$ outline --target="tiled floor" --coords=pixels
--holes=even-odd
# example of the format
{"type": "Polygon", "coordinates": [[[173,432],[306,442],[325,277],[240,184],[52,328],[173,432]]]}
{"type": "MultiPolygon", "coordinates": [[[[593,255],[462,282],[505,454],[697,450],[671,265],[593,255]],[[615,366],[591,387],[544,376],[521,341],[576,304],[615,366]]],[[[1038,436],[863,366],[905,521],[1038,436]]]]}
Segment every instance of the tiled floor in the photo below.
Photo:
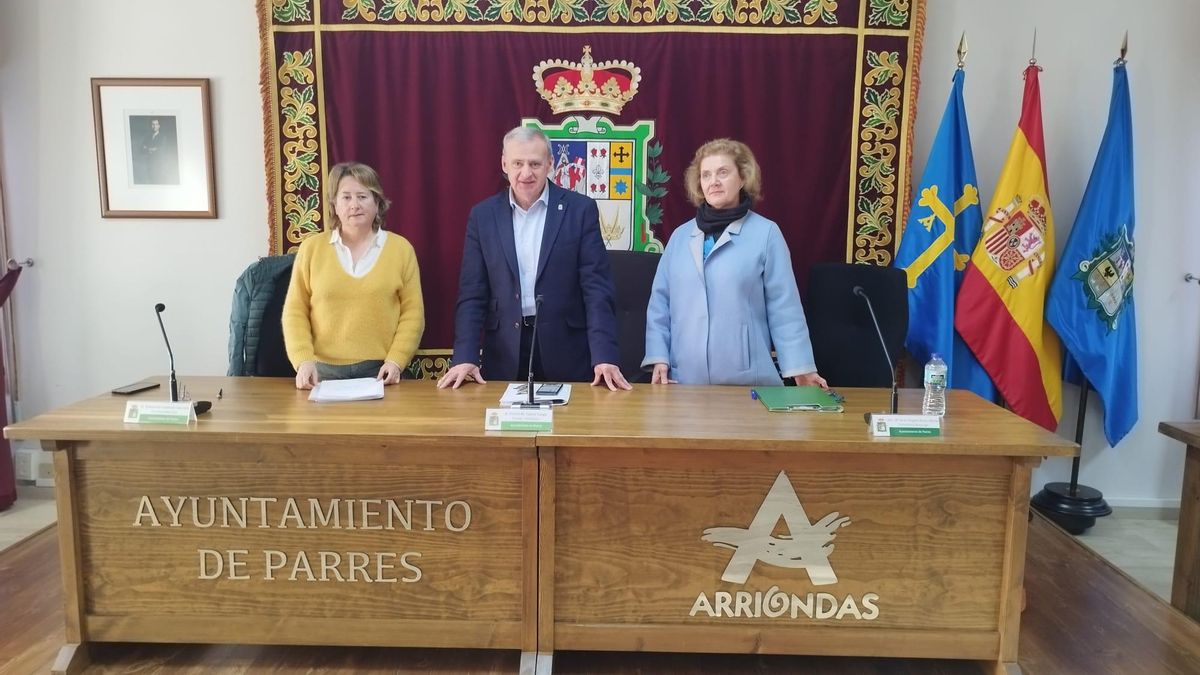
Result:
{"type": "MultiPolygon", "coordinates": [[[[1124,571],[1149,590],[1169,601],[1178,523],[1178,519],[1164,519],[1161,510],[1117,508],[1113,515],[1098,519],[1095,526],[1078,537],[1080,541],[1124,571]]],[[[52,490],[31,488],[23,490],[14,506],[7,511],[0,512],[0,550],[5,549],[57,520],[52,490]]]]}
{"type": "Polygon", "coordinates": [[[1160,509],[1115,508],[1112,515],[1097,519],[1096,525],[1076,538],[1148,589],[1169,602],[1178,527],[1178,516],[1165,520],[1160,509]]]}
{"type": "Polygon", "coordinates": [[[0,513],[0,551],[37,532],[56,521],[57,515],[52,490],[22,487],[18,492],[18,499],[9,509],[0,513]]]}

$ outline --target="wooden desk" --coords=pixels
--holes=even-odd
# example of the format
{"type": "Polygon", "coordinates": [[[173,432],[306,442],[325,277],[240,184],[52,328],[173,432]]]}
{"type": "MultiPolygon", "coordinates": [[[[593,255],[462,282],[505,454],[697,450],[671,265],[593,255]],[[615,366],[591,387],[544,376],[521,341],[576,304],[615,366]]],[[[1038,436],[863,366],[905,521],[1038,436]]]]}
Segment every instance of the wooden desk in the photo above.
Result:
{"type": "Polygon", "coordinates": [[[1195,620],[1200,621],[1200,420],[1181,422],[1160,422],[1159,432],[1169,437],[1182,442],[1187,446],[1181,496],[1178,535],[1172,587],[1171,604],[1195,620]]]}
{"type": "MultiPolygon", "coordinates": [[[[554,434],[482,433],[483,408],[495,405],[504,383],[441,392],[423,381],[389,387],[384,401],[314,405],[287,380],[185,378],[194,398],[225,397],[192,428],[128,427],[119,420],[127,397],[102,396],[8,427],[9,438],[42,440],[55,454],[69,643],[56,666],[65,671],[85,663],[88,641],[176,642],[491,647],[544,653],[573,649],[920,656],[985,660],[999,673],[1015,670],[1030,472],[1043,455],[1072,455],[1075,446],[969,394],[951,392],[945,434],[933,439],[872,439],[861,413],[886,407],[887,391],[847,390],[846,414],[770,414],[742,388],[638,386],[628,393],[578,386],[570,405],[556,410],[554,434]],[[335,499],[341,522],[330,526],[335,499]]],[[[901,410],[918,409],[920,391],[905,391],[901,410]]]]}
{"type": "MultiPolygon", "coordinates": [[[[1031,471],[1045,455],[1072,455],[1076,446],[966,392],[949,391],[949,414],[942,438],[869,438],[862,413],[887,408],[888,391],[846,390],[846,413],[769,413],[741,387],[643,387],[630,394],[578,389],[565,413],[556,415],[554,433],[539,436],[540,494],[539,653],[556,649],[825,654],[979,659],[996,672],[1015,672],[1031,471]]],[[[901,410],[919,410],[921,391],[902,391],[901,410]]]]}
{"type": "MultiPolygon", "coordinates": [[[[6,428],[8,438],[41,440],[54,454],[68,639],[55,670],[70,671],[86,664],[86,642],[172,642],[518,648],[533,655],[535,648],[537,462],[533,434],[482,432],[482,408],[494,402],[498,387],[446,393],[425,382],[389,388],[385,399],[351,404],[311,404],[290,380],[187,377],[186,384],[194,398],[214,400],[213,409],[190,428],[123,425],[125,397],[103,395],[6,428]]],[[[162,399],[165,388],[138,395],[145,400],[162,399]]]]}

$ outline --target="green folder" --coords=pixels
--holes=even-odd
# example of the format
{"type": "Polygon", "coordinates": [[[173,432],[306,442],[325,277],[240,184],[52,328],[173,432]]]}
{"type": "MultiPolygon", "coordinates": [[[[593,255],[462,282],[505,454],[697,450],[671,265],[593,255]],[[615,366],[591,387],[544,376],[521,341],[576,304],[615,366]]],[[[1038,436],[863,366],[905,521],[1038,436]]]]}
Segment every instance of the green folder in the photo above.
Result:
{"type": "Polygon", "coordinates": [[[843,412],[842,397],[835,392],[825,390],[818,386],[765,386],[752,389],[752,393],[769,411],[776,412],[808,411],[827,412],[843,412]]]}

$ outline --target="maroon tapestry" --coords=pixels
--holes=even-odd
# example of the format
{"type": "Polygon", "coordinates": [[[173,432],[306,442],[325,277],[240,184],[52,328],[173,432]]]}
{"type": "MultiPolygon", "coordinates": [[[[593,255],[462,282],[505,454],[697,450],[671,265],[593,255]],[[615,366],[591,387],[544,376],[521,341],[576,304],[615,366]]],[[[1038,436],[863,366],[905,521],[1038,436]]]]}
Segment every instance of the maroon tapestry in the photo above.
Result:
{"type": "Polygon", "coordinates": [[[924,8],[922,0],[426,0],[260,0],[271,251],[284,253],[326,225],[323,176],[337,161],[361,161],[376,167],[393,204],[385,226],[411,240],[420,262],[426,307],[425,355],[452,345],[454,305],[466,219],[471,206],[505,186],[500,167],[500,137],[518,123],[543,128],[552,139],[554,181],[593,197],[600,203],[602,235],[610,248],[659,251],[673,229],[694,215],[681,179],[698,145],[723,135],[747,142],[762,165],[764,199],[755,209],[780,224],[790,247],[802,291],[812,262],[839,260],[885,265],[892,261],[897,225],[904,222],[924,8]]]}

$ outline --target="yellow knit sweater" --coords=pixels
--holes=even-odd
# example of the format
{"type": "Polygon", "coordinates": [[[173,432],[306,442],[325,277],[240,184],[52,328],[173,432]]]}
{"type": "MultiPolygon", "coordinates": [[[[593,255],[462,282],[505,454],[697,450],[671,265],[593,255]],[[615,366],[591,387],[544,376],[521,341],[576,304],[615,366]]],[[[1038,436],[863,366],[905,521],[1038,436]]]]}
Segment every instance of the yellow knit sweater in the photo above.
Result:
{"type": "Polygon", "coordinates": [[[346,273],[339,262],[328,231],[305,239],[299,248],[283,310],[282,324],[288,357],[295,368],[308,359],[339,366],[366,360],[388,360],[406,368],[418,346],[424,329],[424,313],[418,264],[412,245],[403,237],[390,232],[373,268],[363,278],[355,278],[346,273]]]}

